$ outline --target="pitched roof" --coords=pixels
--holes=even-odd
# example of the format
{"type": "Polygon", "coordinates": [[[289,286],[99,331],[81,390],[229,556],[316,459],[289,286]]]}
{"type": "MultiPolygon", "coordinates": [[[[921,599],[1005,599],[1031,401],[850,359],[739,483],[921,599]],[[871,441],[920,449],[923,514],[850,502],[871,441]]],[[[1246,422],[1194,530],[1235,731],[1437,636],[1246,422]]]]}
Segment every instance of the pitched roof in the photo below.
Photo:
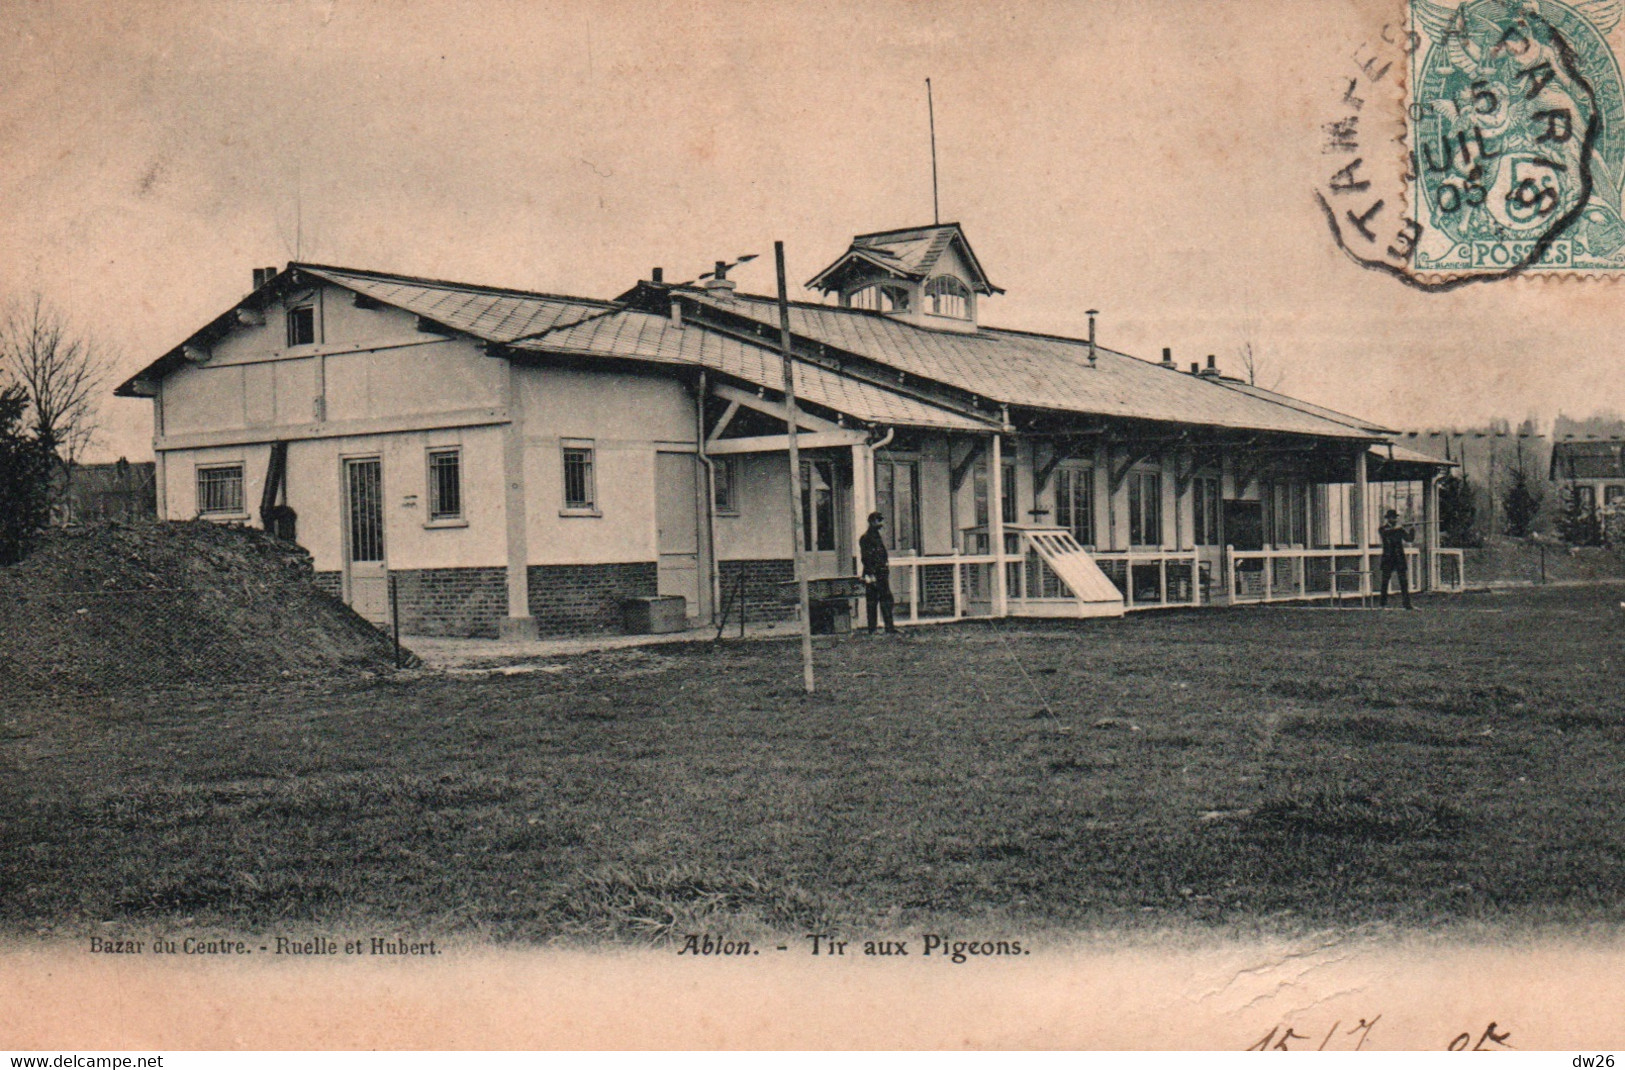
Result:
{"type": "Polygon", "coordinates": [[[951,223],[870,233],[856,236],[844,254],[807,284],[811,288],[827,290],[840,287],[839,278],[847,266],[857,261],[869,263],[900,276],[917,280],[930,277],[946,249],[955,245],[972,275],[971,283],[977,291],[986,294],[1004,292],[991,283],[972,250],[959,224],[951,223]]]}
{"type": "Polygon", "coordinates": [[[506,343],[615,309],[612,303],[588,299],[484,287],[309,264],[297,264],[289,267],[347,288],[486,341],[506,343]]]}
{"type": "MultiPolygon", "coordinates": [[[[769,345],[758,345],[694,325],[676,328],[668,317],[635,310],[623,310],[563,327],[538,338],[513,343],[513,349],[574,356],[629,359],[703,367],[776,392],[783,392],[781,356],[769,345]]],[[[977,419],[801,361],[795,367],[798,398],[867,422],[949,430],[986,431],[997,429],[997,422],[977,419]]]]}
{"type": "MultiPolygon", "coordinates": [[[[676,330],[665,317],[625,309],[622,305],[604,301],[479,286],[315,264],[291,264],[273,283],[294,272],[330,282],[478,339],[526,351],[703,367],[774,392],[783,391],[782,367],[775,351],[699,328],[676,330]]],[[[797,365],[797,391],[806,401],[865,422],[949,430],[988,431],[998,425],[816,367],[797,365]]],[[[163,376],[184,362],[181,351],[218,325],[230,322],[236,306],[122,384],[116,393],[135,397],[138,382],[163,376]]]]}
{"type": "Polygon", "coordinates": [[[1596,479],[1625,478],[1625,440],[1582,440],[1578,441],[1560,441],[1553,444],[1549,474],[1550,479],[1596,479]]]}
{"type": "MultiPolygon", "coordinates": [[[[1245,391],[1230,389],[1208,378],[1186,374],[1099,347],[1097,364],[1090,366],[1087,341],[983,327],[974,334],[931,330],[868,311],[798,303],[790,307],[791,332],[834,348],[1004,404],[1053,411],[1352,439],[1381,437],[1349,417],[1330,418],[1245,391]]],[[[776,326],[778,313],[772,299],[743,294],[727,301],[696,294],[695,299],[715,309],[776,326]]]]}
{"type": "MultiPolygon", "coordinates": [[[[1092,366],[1086,341],[986,327],[974,333],[935,331],[870,312],[796,302],[789,311],[794,334],[923,382],[942,384],[993,403],[1048,411],[1359,440],[1385,437],[1386,431],[1359,419],[1243,384],[1185,374],[1100,347],[1092,366]]],[[[679,330],[664,316],[610,302],[312,264],[294,264],[247,299],[253,302],[300,271],[482,340],[533,352],[702,367],[775,392],[783,385],[779,359],[770,342],[758,344],[694,324],[679,330]]],[[[865,377],[800,362],[797,389],[811,402],[867,422],[986,432],[997,424],[962,410],[945,396],[934,404],[929,391],[892,390],[865,377]]],[[[777,310],[773,299],[743,294],[728,301],[684,288],[683,297],[708,308],[776,328],[777,310]]],[[[119,394],[136,395],[143,381],[158,378],[184,362],[180,345],[118,387],[119,394]]],[[[239,302],[187,340],[188,345],[233,325],[239,302]]],[[[861,236],[900,246],[915,240],[905,231],[861,236]]],[[[953,225],[929,229],[934,243],[953,225]]]]}

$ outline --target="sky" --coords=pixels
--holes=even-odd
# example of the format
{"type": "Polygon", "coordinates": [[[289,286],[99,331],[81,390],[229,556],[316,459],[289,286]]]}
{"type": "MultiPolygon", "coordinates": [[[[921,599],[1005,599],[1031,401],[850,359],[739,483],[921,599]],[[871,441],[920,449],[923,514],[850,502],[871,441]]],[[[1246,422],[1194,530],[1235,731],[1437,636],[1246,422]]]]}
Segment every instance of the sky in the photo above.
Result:
{"type": "MultiPolygon", "coordinates": [[[[1625,300],[1607,280],[1505,280],[1445,294],[1423,294],[1354,264],[1335,249],[1311,192],[1335,168],[1322,143],[1356,62],[1402,12],[1401,0],[1194,0],[968,3],[887,0],[757,3],[220,0],[158,3],[0,0],[0,60],[9,88],[0,97],[0,300],[39,293],[116,353],[115,383],[159,356],[248,292],[252,267],[303,260],[565,294],[612,297],[660,265],[669,279],[691,278],[719,259],[761,255],[734,274],[745,291],[772,292],[772,241],[785,241],[794,295],[858,233],[931,222],[932,182],[925,79],[934,91],[942,219],[960,221],[991,279],[1008,292],[981,303],[986,324],[1079,335],[1097,308],[1101,343],[1155,361],[1166,345],[1182,365],[1213,354],[1233,374],[1248,343],[1260,362],[1259,383],[1405,430],[1625,409],[1618,354],[1625,300]]],[[[97,457],[150,457],[151,404],[107,397],[97,457]]]]}

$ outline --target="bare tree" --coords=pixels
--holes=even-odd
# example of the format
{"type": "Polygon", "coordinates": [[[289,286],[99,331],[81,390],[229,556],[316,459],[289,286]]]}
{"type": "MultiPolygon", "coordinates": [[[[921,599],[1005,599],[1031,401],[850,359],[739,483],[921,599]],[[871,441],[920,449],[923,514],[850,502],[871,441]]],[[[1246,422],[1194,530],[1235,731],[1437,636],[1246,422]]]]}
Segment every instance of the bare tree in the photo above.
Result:
{"type": "Polygon", "coordinates": [[[1269,363],[1254,341],[1261,333],[1261,318],[1249,300],[1239,323],[1239,339],[1237,351],[1246,380],[1251,385],[1274,391],[1280,386],[1283,376],[1281,370],[1269,368],[1269,363]]]}
{"type": "Polygon", "coordinates": [[[0,366],[24,389],[30,407],[27,416],[37,438],[48,447],[68,474],[94,441],[98,431],[98,403],[112,363],[111,354],[103,344],[79,330],[37,292],[27,300],[13,304],[0,318],[0,366]]]}

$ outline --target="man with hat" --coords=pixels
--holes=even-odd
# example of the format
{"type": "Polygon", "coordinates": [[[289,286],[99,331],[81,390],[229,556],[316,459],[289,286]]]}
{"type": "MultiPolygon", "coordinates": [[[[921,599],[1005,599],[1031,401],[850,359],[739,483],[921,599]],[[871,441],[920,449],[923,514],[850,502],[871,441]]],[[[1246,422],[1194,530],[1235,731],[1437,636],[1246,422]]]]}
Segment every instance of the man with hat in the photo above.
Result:
{"type": "Polygon", "coordinates": [[[894,623],[894,601],[889,582],[889,556],[883,533],[884,517],[879,511],[868,515],[868,529],[859,541],[860,556],[866,593],[867,621],[869,634],[876,632],[877,610],[883,617],[887,634],[896,635],[898,631],[894,623]]]}
{"type": "Polygon", "coordinates": [[[1408,568],[1405,555],[1405,542],[1414,540],[1413,528],[1401,524],[1397,510],[1390,509],[1385,512],[1384,522],[1378,529],[1382,547],[1380,567],[1381,580],[1379,606],[1386,607],[1390,576],[1397,575],[1405,610],[1413,609],[1408,584],[1408,568]]]}

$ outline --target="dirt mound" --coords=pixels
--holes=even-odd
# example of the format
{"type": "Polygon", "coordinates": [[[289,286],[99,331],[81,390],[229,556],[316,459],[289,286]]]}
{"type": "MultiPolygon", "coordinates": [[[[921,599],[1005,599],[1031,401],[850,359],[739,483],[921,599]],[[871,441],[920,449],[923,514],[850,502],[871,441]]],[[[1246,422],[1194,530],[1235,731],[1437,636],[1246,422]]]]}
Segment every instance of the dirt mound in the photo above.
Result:
{"type": "Polygon", "coordinates": [[[53,531],[26,561],[0,570],[0,679],[8,690],[103,690],[198,685],[236,686],[339,671],[384,670],[394,666],[389,638],[312,584],[309,554],[260,531],[196,521],[180,523],[112,524],[53,531]]]}

